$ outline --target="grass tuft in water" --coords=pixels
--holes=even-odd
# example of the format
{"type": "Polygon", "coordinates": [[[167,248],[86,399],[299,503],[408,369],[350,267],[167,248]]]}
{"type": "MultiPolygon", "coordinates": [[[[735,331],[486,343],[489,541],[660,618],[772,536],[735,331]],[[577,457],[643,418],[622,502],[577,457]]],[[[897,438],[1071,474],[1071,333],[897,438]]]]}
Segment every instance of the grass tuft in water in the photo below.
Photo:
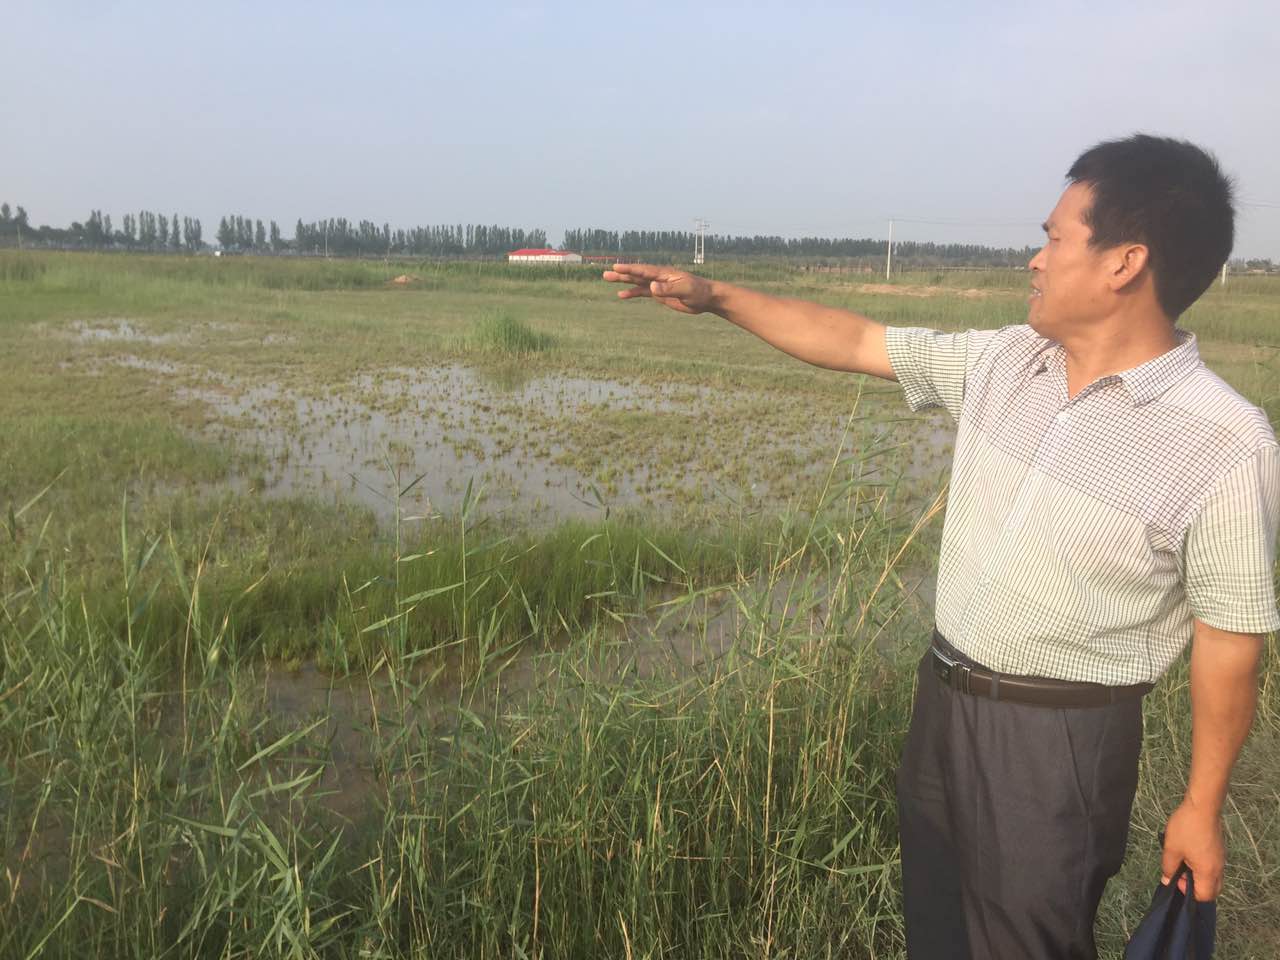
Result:
{"type": "Polygon", "coordinates": [[[555,348],[557,341],[553,336],[536,331],[523,321],[504,310],[484,312],[475,324],[472,336],[472,346],[483,351],[520,355],[547,351],[555,348]]]}

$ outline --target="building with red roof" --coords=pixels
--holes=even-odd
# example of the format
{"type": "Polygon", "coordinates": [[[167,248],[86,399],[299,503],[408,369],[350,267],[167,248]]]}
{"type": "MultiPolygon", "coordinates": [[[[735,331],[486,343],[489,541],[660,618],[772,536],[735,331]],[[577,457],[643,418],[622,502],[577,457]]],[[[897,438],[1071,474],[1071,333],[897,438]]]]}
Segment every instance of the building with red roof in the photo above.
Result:
{"type": "Polygon", "coordinates": [[[512,263],[555,263],[559,264],[572,263],[583,263],[582,255],[568,251],[559,251],[549,248],[525,248],[508,253],[508,261],[512,263]]]}

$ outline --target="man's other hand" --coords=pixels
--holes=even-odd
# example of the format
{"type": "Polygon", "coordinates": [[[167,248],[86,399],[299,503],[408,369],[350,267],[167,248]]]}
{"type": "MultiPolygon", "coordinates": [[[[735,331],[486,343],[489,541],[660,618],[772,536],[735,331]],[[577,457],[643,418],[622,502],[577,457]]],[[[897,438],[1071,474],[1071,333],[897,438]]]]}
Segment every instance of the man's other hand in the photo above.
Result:
{"type": "MultiPolygon", "coordinates": [[[[1216,811],[1199,808],[1191,800],[1185,800],[1170,816],[1166,827],[1162,861],[1162,882],[1167,885],[1181,862],[1185,862],[1193,873],[1195,900],[1200,901],[1216,900],[1221,888],[1225,861],[1225,853],[1220,816],[1216,811]]],[[[1185,878],[1181,878],[1179,886],[1185,894],[1185,878]]]]}
{"type": "Polygon", "coordinates": [[[643,264],[619,264],[611,270],[604,271],[603,278],[607,282],[633,284],[631,288],[618,291],[618,299],[629,299],[643,297],[651,298],[674,310],[688,314],[699,314],[712,309],[713,293],[713,284],[704,278],[670,267],[661,267],[643,264]]]}

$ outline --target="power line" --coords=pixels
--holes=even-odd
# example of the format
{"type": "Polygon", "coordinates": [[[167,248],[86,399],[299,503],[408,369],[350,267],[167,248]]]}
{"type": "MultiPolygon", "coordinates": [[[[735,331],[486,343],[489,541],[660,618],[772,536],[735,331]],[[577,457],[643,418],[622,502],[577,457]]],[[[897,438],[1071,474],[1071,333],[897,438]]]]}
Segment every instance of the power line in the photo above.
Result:
{"type": "Polygon", "coordinates": [[[988,220],[935,219],[902,217],[894,217],[893,219],[900,222],[931,225],[950,226],[1010,227],[1027,226],[1041,226],[1042,220],[1012,220],[1006,221],[988,220]]]}
{"type": "MultiPolygon", "coordinates": [[[[883,225],[890,218],[886,216],[881,218],[852,218],[828,225],[806,225],[801,228],[763,230],[732,224],[722,224],[722,229],[730,234],[749,235],[771,235],[814,236],[830,235],[834,232],[846,231],[855,226],[883,225]]],[[[895,215],[891,218],[896,223],[957,227],[990,228],[1040,228],[1043,220],[973,220],[938,218],[903,217],[895,215]]]]}

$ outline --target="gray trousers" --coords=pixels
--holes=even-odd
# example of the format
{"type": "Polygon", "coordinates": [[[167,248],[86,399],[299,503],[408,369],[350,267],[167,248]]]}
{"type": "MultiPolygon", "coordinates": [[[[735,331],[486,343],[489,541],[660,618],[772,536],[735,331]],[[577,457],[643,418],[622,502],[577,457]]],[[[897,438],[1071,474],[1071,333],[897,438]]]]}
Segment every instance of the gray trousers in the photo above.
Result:
{"type": "Polygon", "coordinates": [[[1124,855],[1142,737],[1141,700],[1135,699],[1101,707],[1059,709],[995,701],[950,690],[934,675],[927,652],[919,668],[913,713],[897,779],[907,946],[910,960],[1047,960],[1097,957],[1092,928],[1104,885],[1119,869],[1124,855]]]}

